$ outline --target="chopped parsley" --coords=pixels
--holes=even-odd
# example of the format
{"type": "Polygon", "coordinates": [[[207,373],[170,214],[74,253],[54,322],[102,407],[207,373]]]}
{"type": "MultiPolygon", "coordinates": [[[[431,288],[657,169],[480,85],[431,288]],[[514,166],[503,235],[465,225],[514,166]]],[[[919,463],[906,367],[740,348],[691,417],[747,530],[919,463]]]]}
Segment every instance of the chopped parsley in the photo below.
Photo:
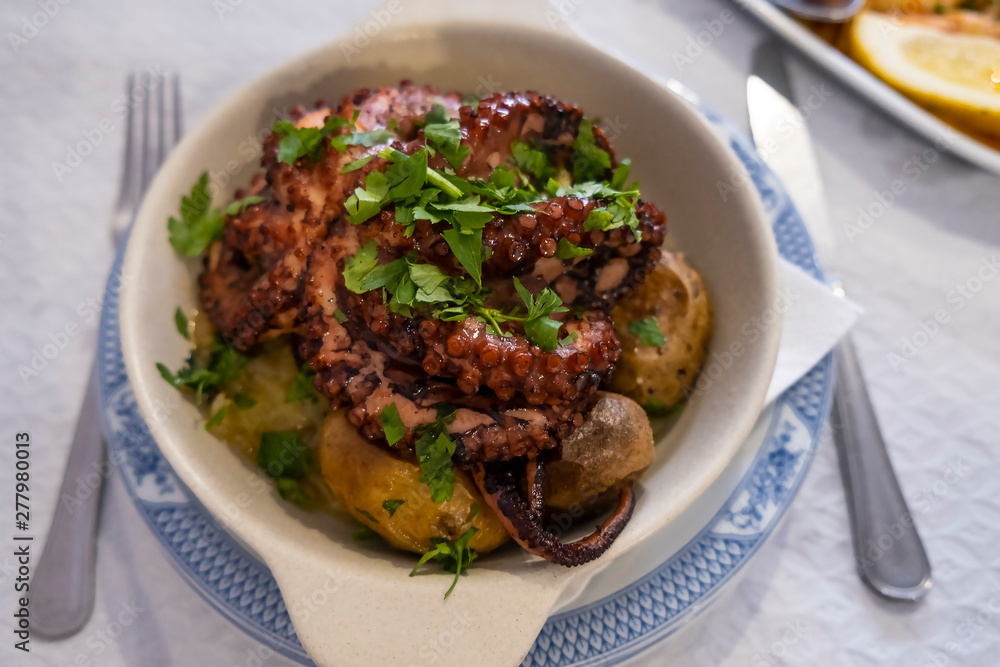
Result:
{"type": "Polygon", "coordinates": [[[289,431],[277,432],[269,431],[261,434],[261,439],[257,457],[258,466],[273,478],[282,478],[301,479],[306,475],[310,467],[310,461],[309,450],[305,444],[300,433],[296,431],[289,431]]]}
{"type": "Polygon", "coordinates": [[[275,486],[281,498],[303,508],[308,507],[312,502],[312,498],[302,487],[300,480],[287,477],[280,477],[275,480],[275,486]]]}
{"type": "Polygon", "coordinates": [[[641,320],[636,320],[631,322],[628,327],[629,332],[636,336],[643,345],[658,347],[664,345],[666,341],[657,321],[654,317],[648,317],[641,320]]]}
{"type": "Polygon", "coordinates": [[[378,524],[379,522],[371,513],[366,510],[359,508],[355,507],[355,512],[363,516],[367,519],[373,523],[378,524]]]}
{"type": "Polygon", "coordinates": [[[238,393],[233,396],[233,400],[239,409],[243,410],[247,410],[255,406],[257,404],[257,400],[245,394],[238,393]]]}
{"type": "Polygon", "coordinates": [[[686,401],[682,400],[670,406],[668,406],[655,396],[648,398],[642,407],[648,415],[656,417],[670,417],[680,412],[685,407],[686,401]]]}
{"type": "Polygon", "coordinates": [[[565,260],[588,256],[594,252],[592,248],[583,248],[575,245],[565,238],[561,238],[558,243],[555,255],[556,258],[565,260]]]}
{"type": "Polygon", "coordinates": [[[204,368],[198,368],[193,352],[188,357],[184,366],[175,373],[171,372],[164,364],[160,363],[156,365],[162,377],[170,384],[180,390],[194,391],[196,403],[201,404],[204,399],[213,397],[236,378],[247,362],[246,357],[224,343],[217,334],[211,346],[207,363],[204,368]]]}
{"type": "Polygon", "coordinates": [[[402,422],[395,401],[382,410],[379,416],[379,420],[384,430],[386,439],[389,445],[394,445],[405,437],[406,433],[406,429],[402,422]]]}
{"type": "Polygon", "coordinates": [[[558,342],[558,333],[562,323],[549,317],[554,313],[567,312],[568,308],[564,306],[559,296],[551,289],[546,287],[534,298],[515,276],[513,280],[515,288],[527,308],[527,314],[524,320],[525,335],[529,340],[537,345],[544,351],[551,351],[556,349],[558,342]]]}
{"type": "Polygon", "coordinates": [[[516,141],[511,145],[511,157],[518,170],[533,177],[536,181],[544,183],[555,173],[547,153],[524,142],[516,141]]]}
{"type": "Polygon", "coordinates": [[[436,503],[446,502],[453,497],[455,478],[452,463],[452,458],[457,443],[448,435],[447,426],[455,420],[455,409],[446,404],[440,404],[437,409],[437,416],[434,422],[420,426],[416,430],[420,435],[415,444],[415,451],[422,473],[419,481],[427,485],[430,490],[432,501],[436,503]]]}
{"type": "Polygon", "coordinates": [[[367,541],[377,537],[377,533],[368,526],[366,525],[361,525],[352,535],[353,541],[358,542],[367,541]]]}
{"type": "Polygon", "coordinates": [[[455,119],[449,119],[446,111],[442,105],[435,105],[426,116],[426,124],[424,129],[426,141],[445,157],[448,162],[454,169],[458,170],[471,149],[469,146],[460,146],[462,136],[459,121],[455,119]]]}
{"type": "Polygon", "coordinates": [[[297,128],[291,121],[278,120],[274,124],[271,129],[279,139],[278,161],[291,165],[301,158],[306,158],[315,161],[321,157],[323,140],[352,122],[347,119],[333,114],[327,119],[322,128],[310,127],[297,128]]]}
{"type": "Polygon", "coordinates": [[[401,505],[403,505],[405,501],[401,499],[388,499],[383,502],[382,506],[385,511],[392,517],[401,505]]]}
{"type": "Polygon", "coordinates": [[[439,564],[442,569],[455,575],[452,584],[443,597],[447,599],[453,591],[463,570],[467,570],[478,556],[476,550],[468,546],[469,542],[479,529],[470,526],[453,544],[442,538],[431,538],[434,547],[425,553],[411,571],[410,576],[414,576],[423,565],[432,560],[439,564]]]}
{"type": "Polygon", "coordinates": [[[314,379],[315,375],[312,371],[308,362],[303,362],[287,391],[285,397],[285,402],[290,403],[299,400],[308,400],[314,403],[319,401],[320,395],[316,388],[314,379]]]}
{"type": "Polygon", "coordinates": [[[584,118],[580,123],[577,135],[573,144],[573,175],[575,182],[594,181],[599,181],[611,167],[610,155],[596,144],[592,121],[584,118]]]}
{"type": "Polygon", "coordinates": [[[225,404],[206,422],[205,427],[206,430],[210,430],[221,424],[227,413],[229,405],[225,404]]]}
{"type": "Polygon", "coordinates": [[[212,209],[212,199],[209,188],[208,172],[204,171],[193,186],[189,194],[182,197],[180,208],[180,219],[170,216],[168,223],[169,241],[177,253],[183,256],[195,257],[199,255],[213,242],[223,236],[225,215],[238,215],[247,207],[263,201],[263,197],[255,196],[248,197],[233,203],[223,211],[212,209]]]}
{"type": "Polygon", "coordinates": [[[184,314],[182,309],[179,307],[175,310],[174,319],[177,330],[185,339],[190,339],[188,318],[184,314]]]}

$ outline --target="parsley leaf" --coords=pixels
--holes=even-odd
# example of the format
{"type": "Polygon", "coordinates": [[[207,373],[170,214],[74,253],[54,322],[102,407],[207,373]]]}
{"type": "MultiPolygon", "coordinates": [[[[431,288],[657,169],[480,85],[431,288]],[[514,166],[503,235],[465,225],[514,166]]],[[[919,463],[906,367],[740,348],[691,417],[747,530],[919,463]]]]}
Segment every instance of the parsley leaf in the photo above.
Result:
{"type": "Polygon", "coordinates": [[[362,280],[373,270],[377,267],[377,246],[376,241],[372,240],[362,247],[353,256],[346,258],[344,272],[345,286],[351,291],[357,293],[363,293],[368,290],[362,288],[362,280]]]}
{"type": "Polygon", "coordinates": [[[228,412],[228,404],[225,404],[205,423],[205,430],[207,431],[220,425],[228,412]]]}
{"type": "Polygon", "coordinates": [[[257,455],[258,466],[273,478],[284,478],[301,479],[306,475],[310,466],[309,452],[299,432],[295,431],[274,432],[270,431],[261,433],[261,440],[257,455]]]}
{"type": "Polygon", "coordinates": [[[180,219],[171,216],[168,221],[169,241],[179,255],[194,257],[201,254],[208,245],[223,235],[223,217],[211,209],[211,196],[208,183],[208,172],[204,171],[193,186],[189,194],[182,197],[180,209],[180,219]]]}
{"type": "Polygon", "coordinates": [[[366,510],[356,507],[354,511],[363,516],[370,521],[376,524],[380,523],[371,513],[366,510]]]}
{"type": "Polygon", "coordinates": [[[362,168],[376,156],[374,155],[370,155],[347,163],[341,170],[341,174],[346,174],[362,168]]]}
{"type": "Polygon", "coordinates": [[[225,210],[225,215],[230,216],[237,216],[242,213],[250,206],[263,202],[265,198],[261,196],[248,196],[229,205],[225,210]]]}
{"type": "Polygon", "coordinates": [[[527,308],[527,313],[524,323],[525,334],[529,341],[537,345],[545,351],[555,350],[558,344],[558,332],[563,323],[551,318],[550,314],[568,311],[557,294],[549,288],[544,289],[534,298],[515,276],[513,280],[516,290],[527,308]]]}
{"type": "Polygon", "coordinates": [[[391,518],[402,504],[403,505],[405,501],[401,499],[388,499],[383,502],[383,510],[384,508],[391,518]]]}
{"type": "Polygon", "coordinates": [[[588,256],[595,251],[590,248],[583,248],[575,245],[565,238],[561,238],[558,243],[555,255],[556,258],[565,260],[588,256]]]}
{"type": "Polygon", "coordinates": [[[458,170],[471,150],[470,146],[460,146],[462,137],[459,120],[450,120],[444,107],[436,104],[426,116],[425,137],[428,143],[433,145],[445,158],[454,169],[458,170]]]}
{"type": "Polygon", "coordinates": [[[175,324],[178,332],[186,339],[190,340],[189,327],[189,322],[181,307],[178,307],[175,312],[174,316],[175,324]]]}
{"type": "Polygon", "coordinates": [[[224,215],[238,215],[249,206],[259,203],[265,199],[258,196],[250,196],[232,203],[222,212],[211,209],[212,199],[209,187],[208,172],[204,171],[200,176],[188,195],[182,196],[179,219],[172,216],[168,219],[169,241],[176,252],[183,256],[195,257],[199,255],[213,242],[222,237],[224,229],[224,215]]]}
{"type": "Polygon", "coordinates": [[[458,260],[477,284],[482,284],[482,229],[477,229],[468,231],[456,229],[448,229],[440,233],[458,260]]]}
{"type": "Polygon", "coordinates": [[[292,165],[299,159],[305,157],[315,162],[321,157],[322,147],[322,140],[328,137],[341,128],[352,123],[345,118],[334,115],[327,119],[322,128],[310,127],[297,128],[294,123],[282,120],[276,121],[272,127],[272,131],[279,137],[278,161],[292,165]]]}
{"type": "Polygon", "coordinates": [[[610,155],[596,144],[592,121],[584,118],[580,123],[577,135],[573,144],[573,177],[575,182],[592,181],[601,180],[606,172],[611,168],[610,155]]]}
{"type": "Polygon", "coordinates": [[[373,171],[367,175],[364,188],[358,187],[345,204],[345,208],[348,214],[348,219],[355,224],[363,222],[378,214],[389,191],[389,187],[385,174],[379,171],[373,171]]]}
{"type": "Polygon", "coordinates": [[[245,394],[238,393],[233,396],[233,400],[239,409],[243,410],[247,410],[253,407],[257,404],[257,400],[245,394]]]}
{"type": "Polygon", "coordinates": [[[203,368],[196,368],[194,353],[189,355],[183,367],[174,374],[165,365],[158,363],[157,368],[164,379],[171,385],[180,390],[186,389],[194,391],[196,403],[201,404],[204,398],[211,398],[234,380],[247,362],[247,358],[224,343],[221,338],[217,335],[211,346],[207,365],[203,368]]]}
{"type": "Polygon", "coordinates": [[[671,417],[682,411],[687,402],[683,399],[670,406],[665,405],[661,400],[654,396],[648,399],[642,406],[648,415],[658,417],[671,417]]]}
{"type": "Polygon", "coordinates": [[[302,487],[300,480],[289,477],[280,477],[274,480],[276,488],[281,498],[303,508],[307,507],[312,503],[312,498],[302,487]]]}
{"type": "Polygon", "coordinates": [[[366,541],[377,537],[377,533],[366,525],[361,525],[352,535],[352,541],[359,542],[366,541]]]}
{"type": "Polygon", "coordinates": [[[518,169],[534,177],[537,181],[544,182],[555,172],[550,164],[548,155],[543,151],[532,147],[525,142],[515,141],[511,147],[511,156],[518,169]]]}
{"type": "Polygon", "coordinates": [[[657,321],[654,317],[648,317],[641,320],[636,320],[631,322],[628,327],[629,331],[638,338],[643,345],[652,346],[660,346],[664,345],[666,341],[657,321]]]}
{"type": "Polygon", "coordinates": [[[388,406],[382,410],[379,416],[379,420],[384,430],[386,439],[389,445],[394,445],[406,436],[406,429],[402,422],[395,401],[388,406]]]}
{"type": "Polygon", "coordinates": [[[299,400],[308,400],[314,403],[318,402],[320,396],[315,386],[314,380],[315,376],[308,362],[303,362],[287,391],[285,397],[285,403],[290,403],[299,400]]]}
{"type": "Polygon", "coordinates": [[[427,430],[416,442],[415,450],[422,473],[420,481],[430,488],[432,502],[441,503],[451,499],[454,491],[455,479],[451,458],[455,451],[455,443],[444,429],[435,429],[427,430]]]}
{"type": "Polygon", "coordinates": [[[443,570],[454,573],[455,577],[451,586],[444,596],[446,600],[453,591],[463,570],[467,570],[478,556],[477,551],[467,545],[478,530],[474,527],[470,527],[452,544],[441,538],[431,538],[435,546],[424,554],[411,571],[410,576],[415,576],[416,572],[425,564],[431,560],[437,562],[443,570]]]}

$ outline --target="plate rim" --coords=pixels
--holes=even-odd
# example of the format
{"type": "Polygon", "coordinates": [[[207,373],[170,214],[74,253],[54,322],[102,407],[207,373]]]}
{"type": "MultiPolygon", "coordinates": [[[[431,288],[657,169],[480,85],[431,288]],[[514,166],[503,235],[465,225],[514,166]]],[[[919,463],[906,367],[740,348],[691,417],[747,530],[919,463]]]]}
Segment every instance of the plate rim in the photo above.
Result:
{"type": "MultiPolygon", "coordinates": [[[[157,540],[170,555],[169,561],[187,583],[209,604],[251,637],[286,657],[305,665],[314,664],[297,641],[274,633],[246,616],[245,612],[225,599],[191,568],[175,547],[171,545],[150,514],[151,509],[186,505],[216,526],[216,521],[175,474],[172,480],[186,496],[186,502],[159,503],[145,500],[140,496],[123,467],[123,434],[113,428],[110,402],[113,387],[108,377],[114,364],[105,353],[121,358],[121,340],[117,325],[118,293],[109,291],[110,296],[103,309],[98,341],[99,353],[101,417],[112,459],[136,508],[157,540]]],[[[704,595],[690,601],[668,622],[628,642],[579,661],[547,661],[543,663],[562,667],[607,664],[634,656],[663,640],[701,612],[744,567],[773,532],[796,495],[811,466],[832,396],[833,372],[829,354],[813,369],[825,366],[824,395],[802,464],[788,493],[763,530],[753,533],[754,543],[724,577],[707,589],[704,595]]],[[[763,178],[773,181],[772,190],[784,203],[766,211],[773,227],[780,216],[788,216],[806,252],[798,265],[822,280],[823,274],[816,264],[812,242],[802,220],[781,184],[757,156],[743,132],[730,121],[689,94],[688,99],[713,128],[721,130],[748,170],[760,177],[752,179],[760,197],[763,178]]],[[[746,486],[768,448],[769,437],[780,417],[782,405],[788,405],[788,395],[796,389],[794,385],[775,401],[776,408],[763,443],[746,472],[717,514],[695,536],[648,574],[611,595],[583,606],[555,614],[548,619],[539,636],[552,635],[555,626],[622,598],[690,553],[693,547],[713,530],[719,519],[733,504],[733,500],[746,486]]],[[[230,533],[218,530],[228,547],[269,573],[263,563],[251,553],[230,533]]],[[[120,273],[126,244],[117,253],[109,284],[120,273]]],[[[539,644],[538,638],[522,664],[531,664],[532,656],[539,644]]],[[[158,448],[147,427],[146,435],[161,458],[158,448]]],[[[683,86],[668,80],[667,85],[675,90],[683,86]]],[[[279,613],[285,608],[280,598],[276,607],[279,613]]],[[[139,420],[138,407],[133,404],[132,409],[139,420]]],[[[132,391],[125,375],[126,391],[132,391]]]]}
{"type": "Polygon", "coordinates": [[[993,148],[940,119],[904,96],[853,60],[773,5],[767,0],[732,0],[737,6],[749,12],[752,16],[836,78],[843,84],[885,113],[898,119],[913,132],[934,143],[934,147],[981,169],[1000,175],[1000,150],[993,148]],[[949,142],[942,142],[945,136],[949,142]]]}

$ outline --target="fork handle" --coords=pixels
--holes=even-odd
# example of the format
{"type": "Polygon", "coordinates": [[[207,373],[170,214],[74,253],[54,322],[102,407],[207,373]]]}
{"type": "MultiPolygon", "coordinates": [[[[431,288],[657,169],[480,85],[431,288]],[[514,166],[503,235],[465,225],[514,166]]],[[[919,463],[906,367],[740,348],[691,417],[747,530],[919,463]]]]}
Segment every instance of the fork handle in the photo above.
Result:
{"type": "Polygon", "coordinates": [[[31,583],[31,628],[40,635],[49,638],[65,637],[78,631],[89,619],[94,606],[95,586],[96,529],[103,483],[108,471],[101,427],[99,421],[96,363],[91,372],[82,407],[78,419],[67,465],[60,488],[59,499],[45,545],[31,583]]]}
{"type": "Polygon", "coordinates": [[[878,593],[891,599],[915,600],[923,596],[931,587],[931,574],[929,561],[891,464],[850,335],[841,341],[836,350],[837,377],[834,407],[835,420],[833,436],[838,450],[851,519],[855,556],[861,577],[878,593]]]}

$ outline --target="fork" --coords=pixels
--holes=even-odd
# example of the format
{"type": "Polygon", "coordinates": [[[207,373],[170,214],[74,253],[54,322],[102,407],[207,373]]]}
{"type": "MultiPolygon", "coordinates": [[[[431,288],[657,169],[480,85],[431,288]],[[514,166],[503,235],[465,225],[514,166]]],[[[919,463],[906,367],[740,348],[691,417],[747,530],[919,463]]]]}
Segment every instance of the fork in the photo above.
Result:
{"type": "MultiPolygon", "coordinates": [[[[96,564],[96,538],[102,485],[109,468],[98,413],[99,390],[95,359],[76,427],[54,517],[35,573],[30,582],[31,627],[40,636],[55,639],[74,635],[86,624],[94,607],[96,564]],[[89,483],[97,471],[97,482],[83,494],[79,487],[89,483]]],[[[175,75],[129,74],[126,80],[126,136],[119,198],[112,219],[111,230],[116,249],[126,234],[153,177],[182,133],[182,114],[179,78],[175,75]],[[137,92],[145,91],[140,100],[137,92]]]]}

